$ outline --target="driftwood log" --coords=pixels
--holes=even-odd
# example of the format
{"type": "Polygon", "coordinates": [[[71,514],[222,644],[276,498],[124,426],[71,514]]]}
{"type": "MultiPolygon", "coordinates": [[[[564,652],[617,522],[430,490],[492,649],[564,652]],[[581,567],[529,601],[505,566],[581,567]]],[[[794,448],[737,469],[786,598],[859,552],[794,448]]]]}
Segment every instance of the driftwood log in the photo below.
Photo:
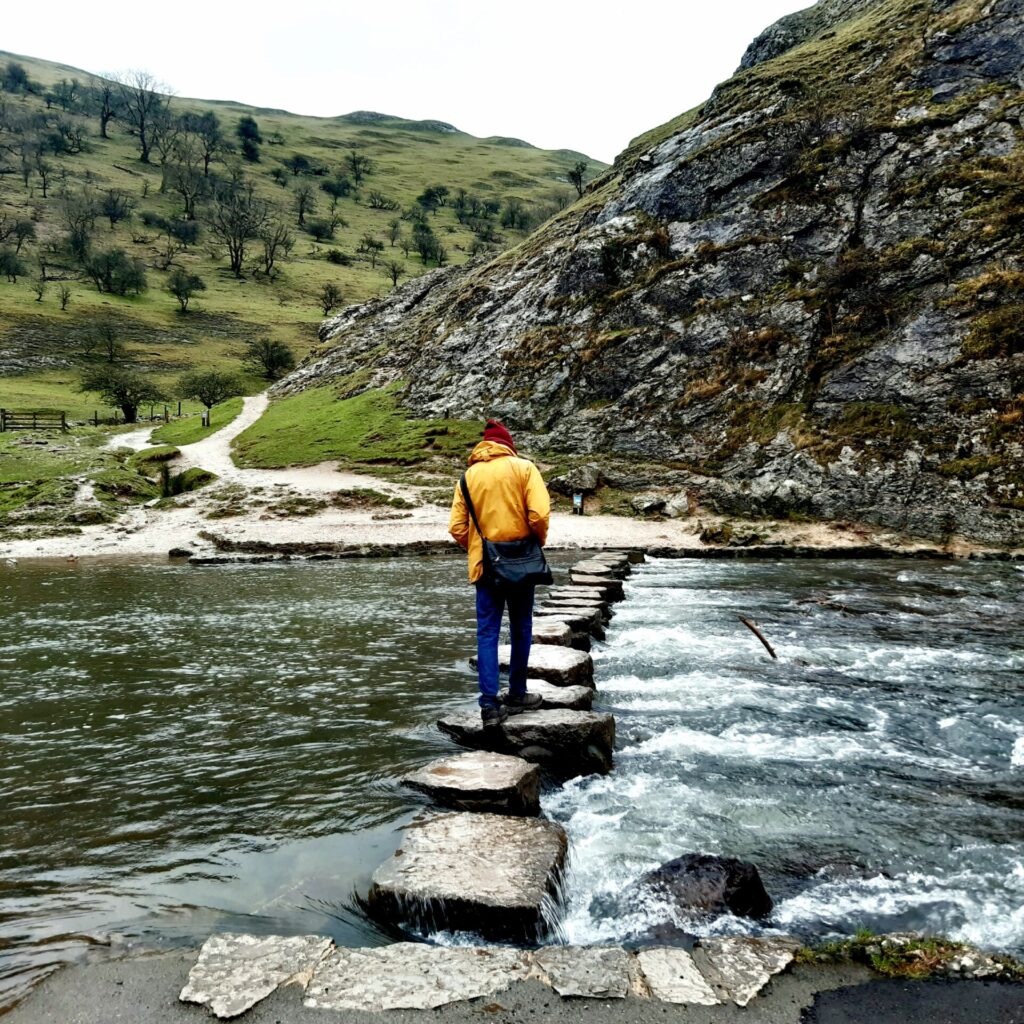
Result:
{"type": "Polygon", "coordinates": [[[777,654],[771,645],[757,625],[749,619],[745,617],[740,617],[739,621],[747,627],[759,640],[768,652],[772,659],[777,660],[777,654]]]}

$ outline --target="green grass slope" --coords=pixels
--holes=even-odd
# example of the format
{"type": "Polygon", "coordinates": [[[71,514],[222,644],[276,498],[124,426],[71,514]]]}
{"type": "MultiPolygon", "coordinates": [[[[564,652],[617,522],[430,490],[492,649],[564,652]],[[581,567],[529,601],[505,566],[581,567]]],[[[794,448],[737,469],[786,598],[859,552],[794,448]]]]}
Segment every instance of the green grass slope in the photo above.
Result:
{"type": "MultiPolygon", "coordinates": [[[[296,244],[277,277],[268,280],[247,263],[240,279],[230,273],[224,252],[205,224],[205,202],[199,203],[200,240],[176,255],[167,269],[159,269],[164,241],[158,229],[141,222],[144,212],[175,222],[183,217],[182,200],[165,183],[158,151],[142,164],[134,137],[115,121],[103,140],[97,119],[79,99],[64,110],[52,94],[62,80],[88,85],[89,75],[70,67],[0,51],[0,72],[12,61],[25,67],[34,90],[0,89],[0,218],[32,220],[36,234],[20,251],[25,273],[12,283],[0,273],[0,405],[11,408],[58,407],[83,420],[98,407],[96,398],[76,392],[78,355],[99,317],[113,317],[130,360],[154,377],[172,399],[174,379],[187,368],[237,369],[246,342],[258,335],[283,340],[300,359],[314,343],[323,312],[317,298],[325,283],[339,287],[342,305],[386,293],[392,286],[379,265],[357,249],[367,235],[385,245],[379,260],[397,260],[404,280],[431,268],[413,249],[407,253],[388,239],[389,226],[428,186],[444,185],[453,197],[461,188],[482,202],[521,203],[533,224],[576,197],[566,175],[580,155],[567,151],[546,151],[503,138],[478,139],[441,124],[365,113],[323,119],[254,108],[239,103],[173,98],[172,114],[214,112],[237,151],[212,164],[210,173],[223,179],[240,170],[290,226],[296,244]],[[102,196],[110,190],[121,190],[135,206],[131,218],[112,226],[101,215],[95,222],[93,249],[119,248],[145,262],[149,288],[136,297],[101,294],[65,251],[64,196],[102,196]],[[319,242],[297,224],[293,190],[308,183],[317,199],[313,218],[326,216],[331,199],[318,186],[341,170],[352,152],[371,160],[374,168],[353,194],[339,199],[336,213],[346,221],[333,240],[319,242]],[[42,156],[51,169],[45,197],[37,159],[30,157],[27,184],[21,173],[26,138],[48,134],[63,120],[84,129],[82,152],[42,156]],[[206,285],[182,315],[166,284],[175,267],[200,276],[206,285]],[[237,149],[236,125],[241,116],[255,117],[263,139],[258,163],[243,160],[237,149]],[[323,174],[283,172],[283,162],[299,153],[323,174]],[[31,286],[40,276],[40,256],[45,264],[45,290],[39,299],[31,286]],[[378,192],[397,209],[373,208],[370,192],[378,192]],[[62,285],[72,292],[65,311],[58,300],[62,285]],[[329,251],[340,251],[343,265],[329,261],[329,251]]],[[[428,216],[430,224],[452,263],[464,262],[479,239],[448,204],[428,216]]],[[[529,228],[501,227],[499,213],[490,245],[498,249],[523,239],[529,228]]],[[[244,389],[257,391],[264,383],[249,374],[244,389]]],[[[403,220],[402,234],[411,236],[412,224],[403,220]]],[[[604,166],[589,160],[591,176],[604,166]]]]}

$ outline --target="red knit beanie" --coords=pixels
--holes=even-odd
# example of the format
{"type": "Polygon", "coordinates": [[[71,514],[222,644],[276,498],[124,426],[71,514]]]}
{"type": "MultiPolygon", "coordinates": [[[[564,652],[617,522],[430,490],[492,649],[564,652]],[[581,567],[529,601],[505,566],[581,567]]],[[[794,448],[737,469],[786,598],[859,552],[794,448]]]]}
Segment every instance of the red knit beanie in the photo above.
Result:
{"type": "Polygon", "coordinates": [[[498,420],[488,418],[483,434],[484,441],[491,441],[505,445],[516,453],[516,448],[513,440],[507,428],[498,420]]]}

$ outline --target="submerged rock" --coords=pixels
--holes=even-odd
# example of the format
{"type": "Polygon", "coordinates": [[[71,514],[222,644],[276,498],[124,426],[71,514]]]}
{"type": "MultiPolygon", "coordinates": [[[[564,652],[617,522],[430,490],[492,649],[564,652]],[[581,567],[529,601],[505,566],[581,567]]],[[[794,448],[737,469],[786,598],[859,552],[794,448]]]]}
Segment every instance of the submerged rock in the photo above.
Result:
{"type": "Polygon", "coordinates": [[[380,1012],[399,1009],[434,1009],[448,1004],[497,994],[528,975],[530,954],[516,949],[491,947],[449,948],[404,942],[376,948],[340,949],[319,967],[307,989],[303,1005],[316,1009],[380,1012]]]}
{"type": "Polygon", "coordinates": [[[563,710],[540,710],[510,717],[501,727],[484,729],[478,712],[450,715],[440,719],[437,724],[441,731],[463,746],[515,754],[544,767],[563,778],[595,773],[604,774],[611,770],[615,735],[615,720],[610,714],[563,710]]]}
{"type": "Polygon", "coordinates": [[[294,979],[306,984],[316,967],[333,946],[331,939],[315,935],[293,936],[264,936],[224,933],[206,940],[179,996],[180,1001],[205,1005],[219,1018],[230,1018],[240,1015],[273,992],[281,985],[294,979]]]}
{"type": "Polygon", "coordinates": [[[374,872],[367,902],[371,913],[379,919],[427,933],[439,930],[470,931],[483,936],[521,942],[536,941],[546,931],[545,912],[556,896],[569,842],[561,826],[551,821],[491,814],[457,813],[440,815],[407,827],[400,848],[374,872]]]}
{"type": "Polygon", "coordinates": [[[763,918],[771,913],[773,904],[754,865],[735,859],[699,854],[686,854],[667,863],[643,876],[637,884],[639,889],[664,898],[685,909],[701,911],[711,915],[730,913],[740,917],[763,918]]]}
{"type": "Polygon", "coordinates": [[[403,785],[426,794],[439,803],[457,810],[536,816],[539,812],[540,774],[538,768],[518,757],[485,751],[473,751],[439,759],[402,778],[403,785]]]}

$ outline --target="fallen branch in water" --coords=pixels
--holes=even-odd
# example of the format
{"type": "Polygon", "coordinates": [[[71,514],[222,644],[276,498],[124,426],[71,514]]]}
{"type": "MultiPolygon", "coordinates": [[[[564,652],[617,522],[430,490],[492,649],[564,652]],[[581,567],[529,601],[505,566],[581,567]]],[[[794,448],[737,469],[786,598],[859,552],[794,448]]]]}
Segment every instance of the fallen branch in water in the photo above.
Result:
{"type": "Polygon", "coordinates": [[[738,620],[747,627],[760,641],[773,659],[777,660],[777,655],[775,651],[756,624],[749,619],[741,616],[738,620]]]}

